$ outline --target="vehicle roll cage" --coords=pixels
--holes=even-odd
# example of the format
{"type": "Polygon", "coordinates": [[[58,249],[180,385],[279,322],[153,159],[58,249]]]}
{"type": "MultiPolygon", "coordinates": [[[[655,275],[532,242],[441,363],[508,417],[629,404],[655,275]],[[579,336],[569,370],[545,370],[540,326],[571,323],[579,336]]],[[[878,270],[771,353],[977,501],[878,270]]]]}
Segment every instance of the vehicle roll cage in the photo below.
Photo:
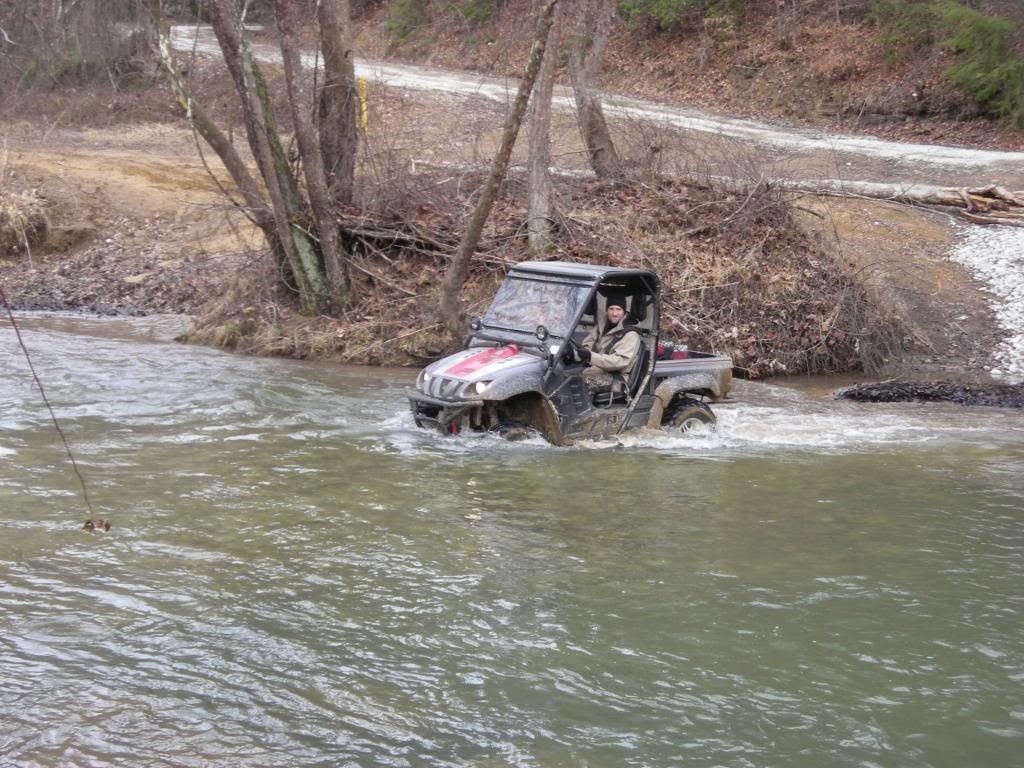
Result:
{"type": "MultiPolygon", "coordinates": [[[[527,350],[537,352],[543,356],[548,355],[547,337],[572,341],[572,331],[577,328],[585,315],[594,313],[595,323],[600,322],[597,297],[617,289],[633,297],[633,306],[629,308],[630,315],[656,328],[658,318],[647,317],[649,307],[658,308],[660,301],[660,279],[652,271],[612,267],[602,267],[566,262],[519,262],[509,270],[508,277],[530,281],[565,285],[587,289],[588,295],[572,318],[567,335],[551,332],[545,326],[538,326],[533,335],[537,340],[525,339],[519,343],[527,350]],[[643,307],[637,307],[635,302],[642,297],[643,307]]],[[[479,317],[471,320],[471,332],[463,345],[467,348],[474,339],[501,344],[510,342],[509,337],[489,334],[479,317]]],[[[528,337],[531,333],[520,329],[494,328],[511,335],[528,337]]],[[[640,330],[646,344],[650,334],[640,330]]]]}

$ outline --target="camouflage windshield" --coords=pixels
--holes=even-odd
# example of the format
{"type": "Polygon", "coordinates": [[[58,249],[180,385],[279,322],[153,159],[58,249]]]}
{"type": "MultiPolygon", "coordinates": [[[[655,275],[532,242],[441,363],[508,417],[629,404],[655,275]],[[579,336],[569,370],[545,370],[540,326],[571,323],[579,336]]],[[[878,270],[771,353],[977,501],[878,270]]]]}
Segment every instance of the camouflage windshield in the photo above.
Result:
{"type": "Polygon", "coordinates": [[[481,319],[486,326],[533,333],[538,325],[545,325],[553,335],[564,337],[571,331],[571,326],[589,292],[586,287],[510,277],[500,287],[490,307],[481,319]]]}

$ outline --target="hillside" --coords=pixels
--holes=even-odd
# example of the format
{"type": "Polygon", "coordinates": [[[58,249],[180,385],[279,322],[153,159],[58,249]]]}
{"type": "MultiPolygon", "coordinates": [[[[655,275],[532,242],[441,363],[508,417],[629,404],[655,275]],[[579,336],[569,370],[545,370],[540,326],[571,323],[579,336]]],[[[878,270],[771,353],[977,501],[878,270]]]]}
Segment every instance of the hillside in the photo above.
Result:
{"type": "MultiPolygon", "coordinates": [[[[1024,132],[979,115],[978,107],[943,75],[958,57],[940,44],[926,46],[912,57],[891,61],[881,28],[869,13],[875,2],[790,2],[745,2],[741,13],[706,17],[701,14],[686,15],[673,30],[663,31],[625,21],[621,12],[613,21],[601,84],[608,91],[711,110],[723,114],[813,127],[834,132],[854,132],[895,140],[1007,149],[1024,149],[1024,132]]],[[[438,13],[397,41],[389,32],[398,2],[383,3],[361,20],[360,47],[370,55],[397,57],[427,64],[513,76],[521,74],[531,42],[532,26],[522,23],[535,4],[530,0],[505,0],[493,15],[474,24],[458,13],[438,13]]],[[[1015,2],[980,3],[1024,26],[1024,7],[1015,2]]],[[[1017,31],[1016,45],[1024,48],[1024,33],[1017,31]]]]}

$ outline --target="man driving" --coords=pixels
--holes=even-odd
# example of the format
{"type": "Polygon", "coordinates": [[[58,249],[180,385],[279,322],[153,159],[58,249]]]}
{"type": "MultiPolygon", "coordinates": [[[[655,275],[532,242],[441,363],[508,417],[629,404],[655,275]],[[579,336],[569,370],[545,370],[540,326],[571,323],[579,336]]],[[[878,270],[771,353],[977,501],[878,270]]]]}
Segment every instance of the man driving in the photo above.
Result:
{"type": "Polygon", "coordinates": [[[624,388],[624,382],[636,360],[642,344],[642,340],[633,320],[628,318],[626,296],[614,292],[606,298],[606,321],[598,323],[582,343],[578,351],[578,357],[587,366],[582,375],[591,394],[610,389],[614,392],[621,392],[624,388]]]}

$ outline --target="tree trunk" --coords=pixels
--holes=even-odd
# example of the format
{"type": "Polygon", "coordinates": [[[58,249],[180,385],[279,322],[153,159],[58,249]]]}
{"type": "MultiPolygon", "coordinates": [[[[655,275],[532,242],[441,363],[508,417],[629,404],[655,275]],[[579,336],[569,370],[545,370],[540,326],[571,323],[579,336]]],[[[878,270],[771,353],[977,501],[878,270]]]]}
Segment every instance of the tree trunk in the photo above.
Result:
{"type": "Polygon", "coordinates": [[[348,298],[348,283],[336,214],[329,190],[320,144],[313,123],[314,99],[303,71],[300,51],[296,34],[301,22],[293,0],[274,0],[291,114],[313,220],[319,237],[319,257],[330,278],[331,298],[336,308],[344,308],[348,298]]]}
{"type": "Polygon", "coordinates": [[[317,8],[320,25],[321,45],[324,57],[324,82],[319,98],[319,109],[321,150],[331,196],[337,205],[347,206],[352,202],[358,142],[359,99],[354,67],[354,57],[351,45],[349,0],[319,0],[317,8]]]}
{"type": "Polygon", "coordinates": [[[211,0],[209,6],[212,26],[242,105],[247,138],[270,198],[274,225],[269,245],[283,267],[287,268],[294,280],[302,311],[312,314],[324,313],[330,303],[330,292],[317,237],[310,225],[315,220],[309,204],[302,195],[296,178],[292,172],[276,126],[267,83],[256,63],[250,44],[243,34],[244,17],[236,0],[211,0]]]}
{"type": "Polygon", "coordinates": [[[580,0],[582,7],[571,49],[570,62],[570,73],[575,96],[578,122],[593,172],[601,179],[618,179],[623,177],[624,171],[610,134],[604,114],[600,95],[595,86],[608,40],[608,35],[614,8],[613,0],[580,0]]]}
{"type": "Polygon", "coordinates": [[[564,6],[559,6],[556,12],[533,95],[529,137],[528,182],[528,246],[531,259],[541,259],[549,251],[553,241],[551,210],[552,184],[549,170],[550,162],[550,130],[552,97],[556,77],[562,26],[564,22],[564,6]]]}
{"type": "MultiPolygon", "coordinates": [[[[344,306],[348,300],[347,261],[342,250],[334,190],[325,166],[321,137],[316,131],[312,76],[302,66],[297,34],[303,20],[299,0],[272,0],[284,57],[290,115],[302,167],[301,179],[293,169],[276,123],[268,85],[258,65],[250,42],[245,33],[245,11],[251,0],[209,0],[210,20],[229,75],[241,102],[246,135],[262,184],[255,178],[229,141],[189,94],[172,58],[161,0],[149,0],[154,25],[158,30],[160,56],[176,97],[197,131],[214,149],[241,190],[249,214],[260,227],[289,288],[297,291],[301,311],[316,314],[344,306]]],[[[319,0],[318,5],[329,29],[321,29],[321,42],[348,32],[347,0],[319,0]]],[[[354,115],[347,129],[337,124],[333,129],[355,136],[354,115]]],[[[343,144],[343,151],[351,153],[348,162],[354,166],[355,144],[343,144]]]]}
{"type": "Polygon", "coordinates": [[[511,153],[543,58],[557,0],[547,0],[538,20],[536,32],[527,68],[510,111],[506,116],[501,143],[488,176],[482,188],[480,198],[443,279],[438,298],[438,319],[452,335],[457,337],[463,333],[465,324],[461,302],[460,293],[469,272],[470,262],[485,223],[498,193],[499,186],[506,174],[511,153]]]}
{"type": "Polygon", "coordinates": [[[247,216],[262,230],[269,241],[274,231],[273,216],[263,190],[229,139],[210,118],[200,104],[193,101],[180,71],[172,55],[168,27],[160,7],[160,0],[150,0],[150,7],[156,42],[157,55],[177,100],[192,128],[216,153],[235,182],[244,200],[244,206],[235,201],[231,201],[238,207],[243,208],[247,216]]]}

